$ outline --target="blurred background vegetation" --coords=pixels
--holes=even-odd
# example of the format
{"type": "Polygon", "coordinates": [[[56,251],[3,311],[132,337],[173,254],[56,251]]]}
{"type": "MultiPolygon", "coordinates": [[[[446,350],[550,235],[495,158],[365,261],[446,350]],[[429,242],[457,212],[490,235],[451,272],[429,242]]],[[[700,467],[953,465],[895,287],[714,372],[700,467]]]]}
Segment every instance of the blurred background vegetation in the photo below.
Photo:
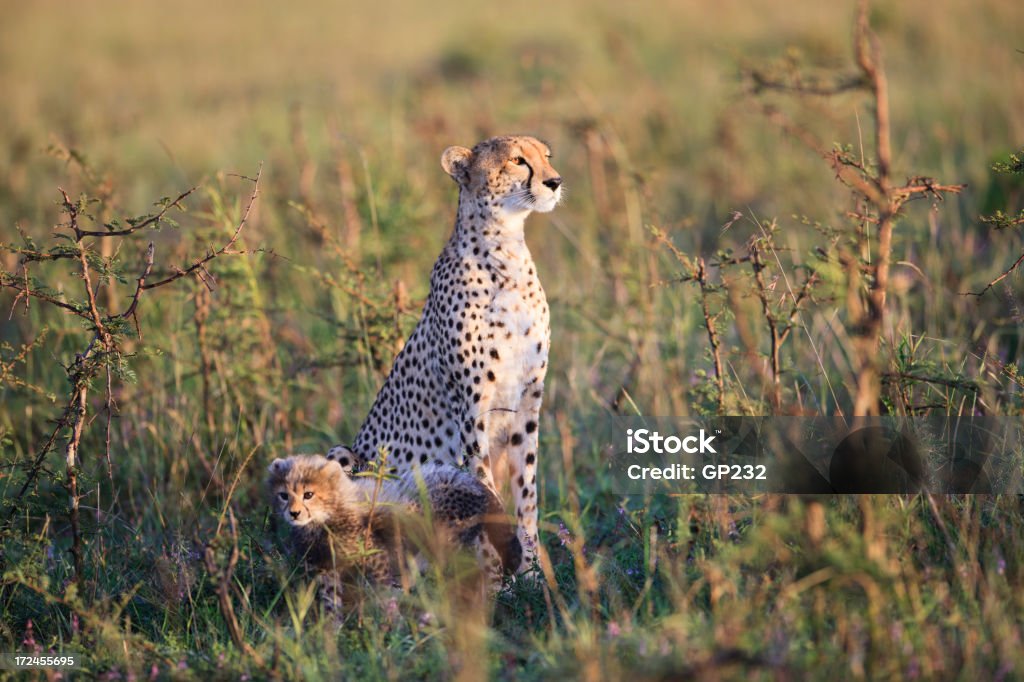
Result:
{"type": "MultiPolygon", "coordinates": [[[[490,639],[483,671],[513,677],[542,671],[615,676],[621,658],[656,676],[743,670],[786,675],[812,670],[867,676],[1019,671],[1021,546],[1017,500],[836,499],[808,514],[801,502],[689,498],[651,505],[614,498],[602,477],[599,454],[585,446],[589,426],[617,412],[656,414],[848,412],[853,379],[841,269],[833,254],[857,205],[826,163],[793,130],[865,159],[872,150],[871,103],[858,90],[830,98],[756,90],[751,71],[821,75],[852,72],[852,4],[809,2],[519,2],[512,6],[447,2],[137,3],[4,3],[0,39],[4,110],[0,123],[0,243],[47,242],[61,218],[59,188],[95,199],[90,209],[100,222],[151,212],[153,202],[199,185],[172,227],[95,246],[126,278],[99,286],[101,303],[130,299],[149,238],[155,242],[155,273],[167,274],[229,238],[246,204],[261,162],[260,194],[238,244],[253,253],[212,261],[210,275],[146,294],[139,306],[141,337],[124,340],[131,367],[114,382],[109,472],[106,465],[104,387],[93,389],[81,455],[87,572],[72,595],[61,454],[54,451],[30,500],[4,528],[1,650],[21,648],[27,631],[46,647],[91,647],[94,669],[190,675],[194,668],[327,674],[332,665],[379,677],[448,675],[469,669],[467,648],[490,639]],[[513,131],[549,140],[568,195],[556,213],[531,218],[526,232],[552,308],[553,345],[544,411],[542,508],[559,566],[557,598],[525,586],[501,603],[495,628],[470,635],[444,621],[441,595],[427,594],[406,621],[288,645],[298,626],[279,614],[295,595],[279,571],[261,487],[263,464],[289,451],[316,452],[353,436],[426,294],[430,267],[451,230],[457,189],[438,167],[442,149],[513,131]],[[699,296],[671,248],[710,260],[740,253],[771,224],[771,278],[814,268],[821,280],[782,353],[782,400],[770,401],[764,321],[749,275],[713,275],[725,390],[718,394],[699,296]],[[229,506],[239,514],[243,549],[235,597],[265,668],[233,647],[196,550],[224,528],[216,521],[229,506]]],[[[925,175],[969,186],[960,196],[911,204],[897,227],[883,352],[892,365],[885,406],[899,413],[1020,414],[1021,285],[1013,276],[980,298],[970,297],[1010,266],[1024,246],[1013,230],[991,231],[978,216],[1022,206],[1024,182],[991,169],[1024,141],[1020,2],[876,2],[870,16],[884,53],[891,94],[894,179],[925,175]]],[[[0,292],[0,497],[7,508],[66,403],[68,367],[92,335],[78,319],[0,292]]],[[[82,278],[63,263],[38,263],[33,275],[77,297],[82,278]]],[[[18,256],[4,252],[3,269],[18,272],[18,256]]]]}

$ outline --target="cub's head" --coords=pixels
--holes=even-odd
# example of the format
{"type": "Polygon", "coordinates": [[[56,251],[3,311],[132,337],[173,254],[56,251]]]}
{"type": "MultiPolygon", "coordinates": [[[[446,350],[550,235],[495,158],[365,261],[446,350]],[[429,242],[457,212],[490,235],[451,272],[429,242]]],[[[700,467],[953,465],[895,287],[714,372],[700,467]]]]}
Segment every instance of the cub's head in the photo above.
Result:
{"type": "Polygon", "coordinates": [[[550,212],[560,200],[562,179],[550,162],[551,152],[548,145],[530,136],[505,136],[492,138],[476,145],[473,149],[457,146],[450,147],[443,152],[441,166],[459,185],[461,190],[479,199],[489,199],[497,202],[496,207],[513,214],[531,211],[550,212]]]}
{"type": "Polygon", "coordinates": [[[275,507],[289,524],[299,527],[312,523],[325,523],[336,508],[349,481],[340,464],[319,455],[297,455],[282,459],[275,459],[268,469],[268,485],[275,507]]]}

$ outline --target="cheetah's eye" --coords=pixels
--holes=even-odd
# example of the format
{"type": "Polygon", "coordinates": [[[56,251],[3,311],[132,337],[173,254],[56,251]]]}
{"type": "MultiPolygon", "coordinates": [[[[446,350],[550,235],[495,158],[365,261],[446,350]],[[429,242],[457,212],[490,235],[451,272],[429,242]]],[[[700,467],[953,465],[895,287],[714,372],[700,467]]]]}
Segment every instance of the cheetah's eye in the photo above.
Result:
{"type": "Polygon", "coordinates": [[[528,165],[527,161],[523,156],[519,156],[514,159],[514,163],[525,166],[528,165]]]}
{"type": "Polygon", "coordinates": [[[303,499],[306,500],[313,498],[314,494],[314,492],[310,491],[306,491],[303,495],[303,499]]]}
{"type": "Polygon", "coordinates": [[[287,501],[288,499],[288,493],[286,492],[280,492],[279,495],[278,493],[279,497],[282,501],[287,501]]]}

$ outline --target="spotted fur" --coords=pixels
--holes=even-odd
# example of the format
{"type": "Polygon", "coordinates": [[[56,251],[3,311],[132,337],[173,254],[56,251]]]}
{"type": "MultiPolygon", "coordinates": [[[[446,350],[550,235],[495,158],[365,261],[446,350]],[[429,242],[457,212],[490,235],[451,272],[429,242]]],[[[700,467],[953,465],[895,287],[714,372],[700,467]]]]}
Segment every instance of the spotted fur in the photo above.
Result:
{"type": "Polygon", "coordinates": [[[437,531],[431,534],[441,547],[475,547],[480,540],[486,516],[494,507],[494,495],[471,474],[449,465],[428,465],[397,479],[348,475],[339,463],[318,455],[298,455],[273,461],[268,470],[268,485],[276,508],[291,528],[292,550],[321,578],[321,598],[330,606],[337,606],[344,585],[361,580],[382,584],[392,583],[407,552],[425,548],[424,531],[437,531]],[[423,501],[429,504],[433,524],[423,524],[423,501]],[[405,541],[409,532],[416,536],[411,544],[405,541]]]}
{"type": "Polygon", "coordinates": [[[290,538],[293,550],[310,568],[319,573],[329,573],[346,583],[364,577],[373,582],[386,583],[392,580],[393,559],[397,541],[393,527],[391,509],[383,505],[371,511],[363,487],[350,479],[339,463],[314,455],[301,455],[273,461],[268,470],[268,485],[275,507],[291,528],[290,538]]]}
{"type": "Polygon", "coordinates": [[[532,137],[494,137],[471,148],[451,147],[442,154],[441,165],[460,187],[454,232],[436,262],[430,280],[430,291],[421,319],[392,368],[351,448],[337,445],[327,455],[357,469],[376,459],[384,448],[389,454],[388,461],[399,476],[424,463],[469,465],[491,492],[510,487],[516,515],[516,539],[499,527],[486,529],[492,551],[485,552],[487,561],[513,561],[521,569],[529,567],[535,557],[537,542],[537,488],[538,424],[550,343],[549,308],[524,236],[524,221],[532,211],[550,212],[561,198],[561,179],[550,163],[549,146],[532,137]]]}

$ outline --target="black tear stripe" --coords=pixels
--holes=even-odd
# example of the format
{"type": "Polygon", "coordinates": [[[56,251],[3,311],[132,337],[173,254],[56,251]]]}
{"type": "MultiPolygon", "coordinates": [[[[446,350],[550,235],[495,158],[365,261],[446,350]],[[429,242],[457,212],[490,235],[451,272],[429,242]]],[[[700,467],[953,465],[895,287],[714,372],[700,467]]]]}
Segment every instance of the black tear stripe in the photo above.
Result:
{"type": "Polygon", "coordinates": [[[524,188],[529,192],[532,198],[532,180],[534,173],[534,171],[530,163],[527,160],[524,165],[527,167],[529,172],[528,177],[525,183],[524,188]]]}

